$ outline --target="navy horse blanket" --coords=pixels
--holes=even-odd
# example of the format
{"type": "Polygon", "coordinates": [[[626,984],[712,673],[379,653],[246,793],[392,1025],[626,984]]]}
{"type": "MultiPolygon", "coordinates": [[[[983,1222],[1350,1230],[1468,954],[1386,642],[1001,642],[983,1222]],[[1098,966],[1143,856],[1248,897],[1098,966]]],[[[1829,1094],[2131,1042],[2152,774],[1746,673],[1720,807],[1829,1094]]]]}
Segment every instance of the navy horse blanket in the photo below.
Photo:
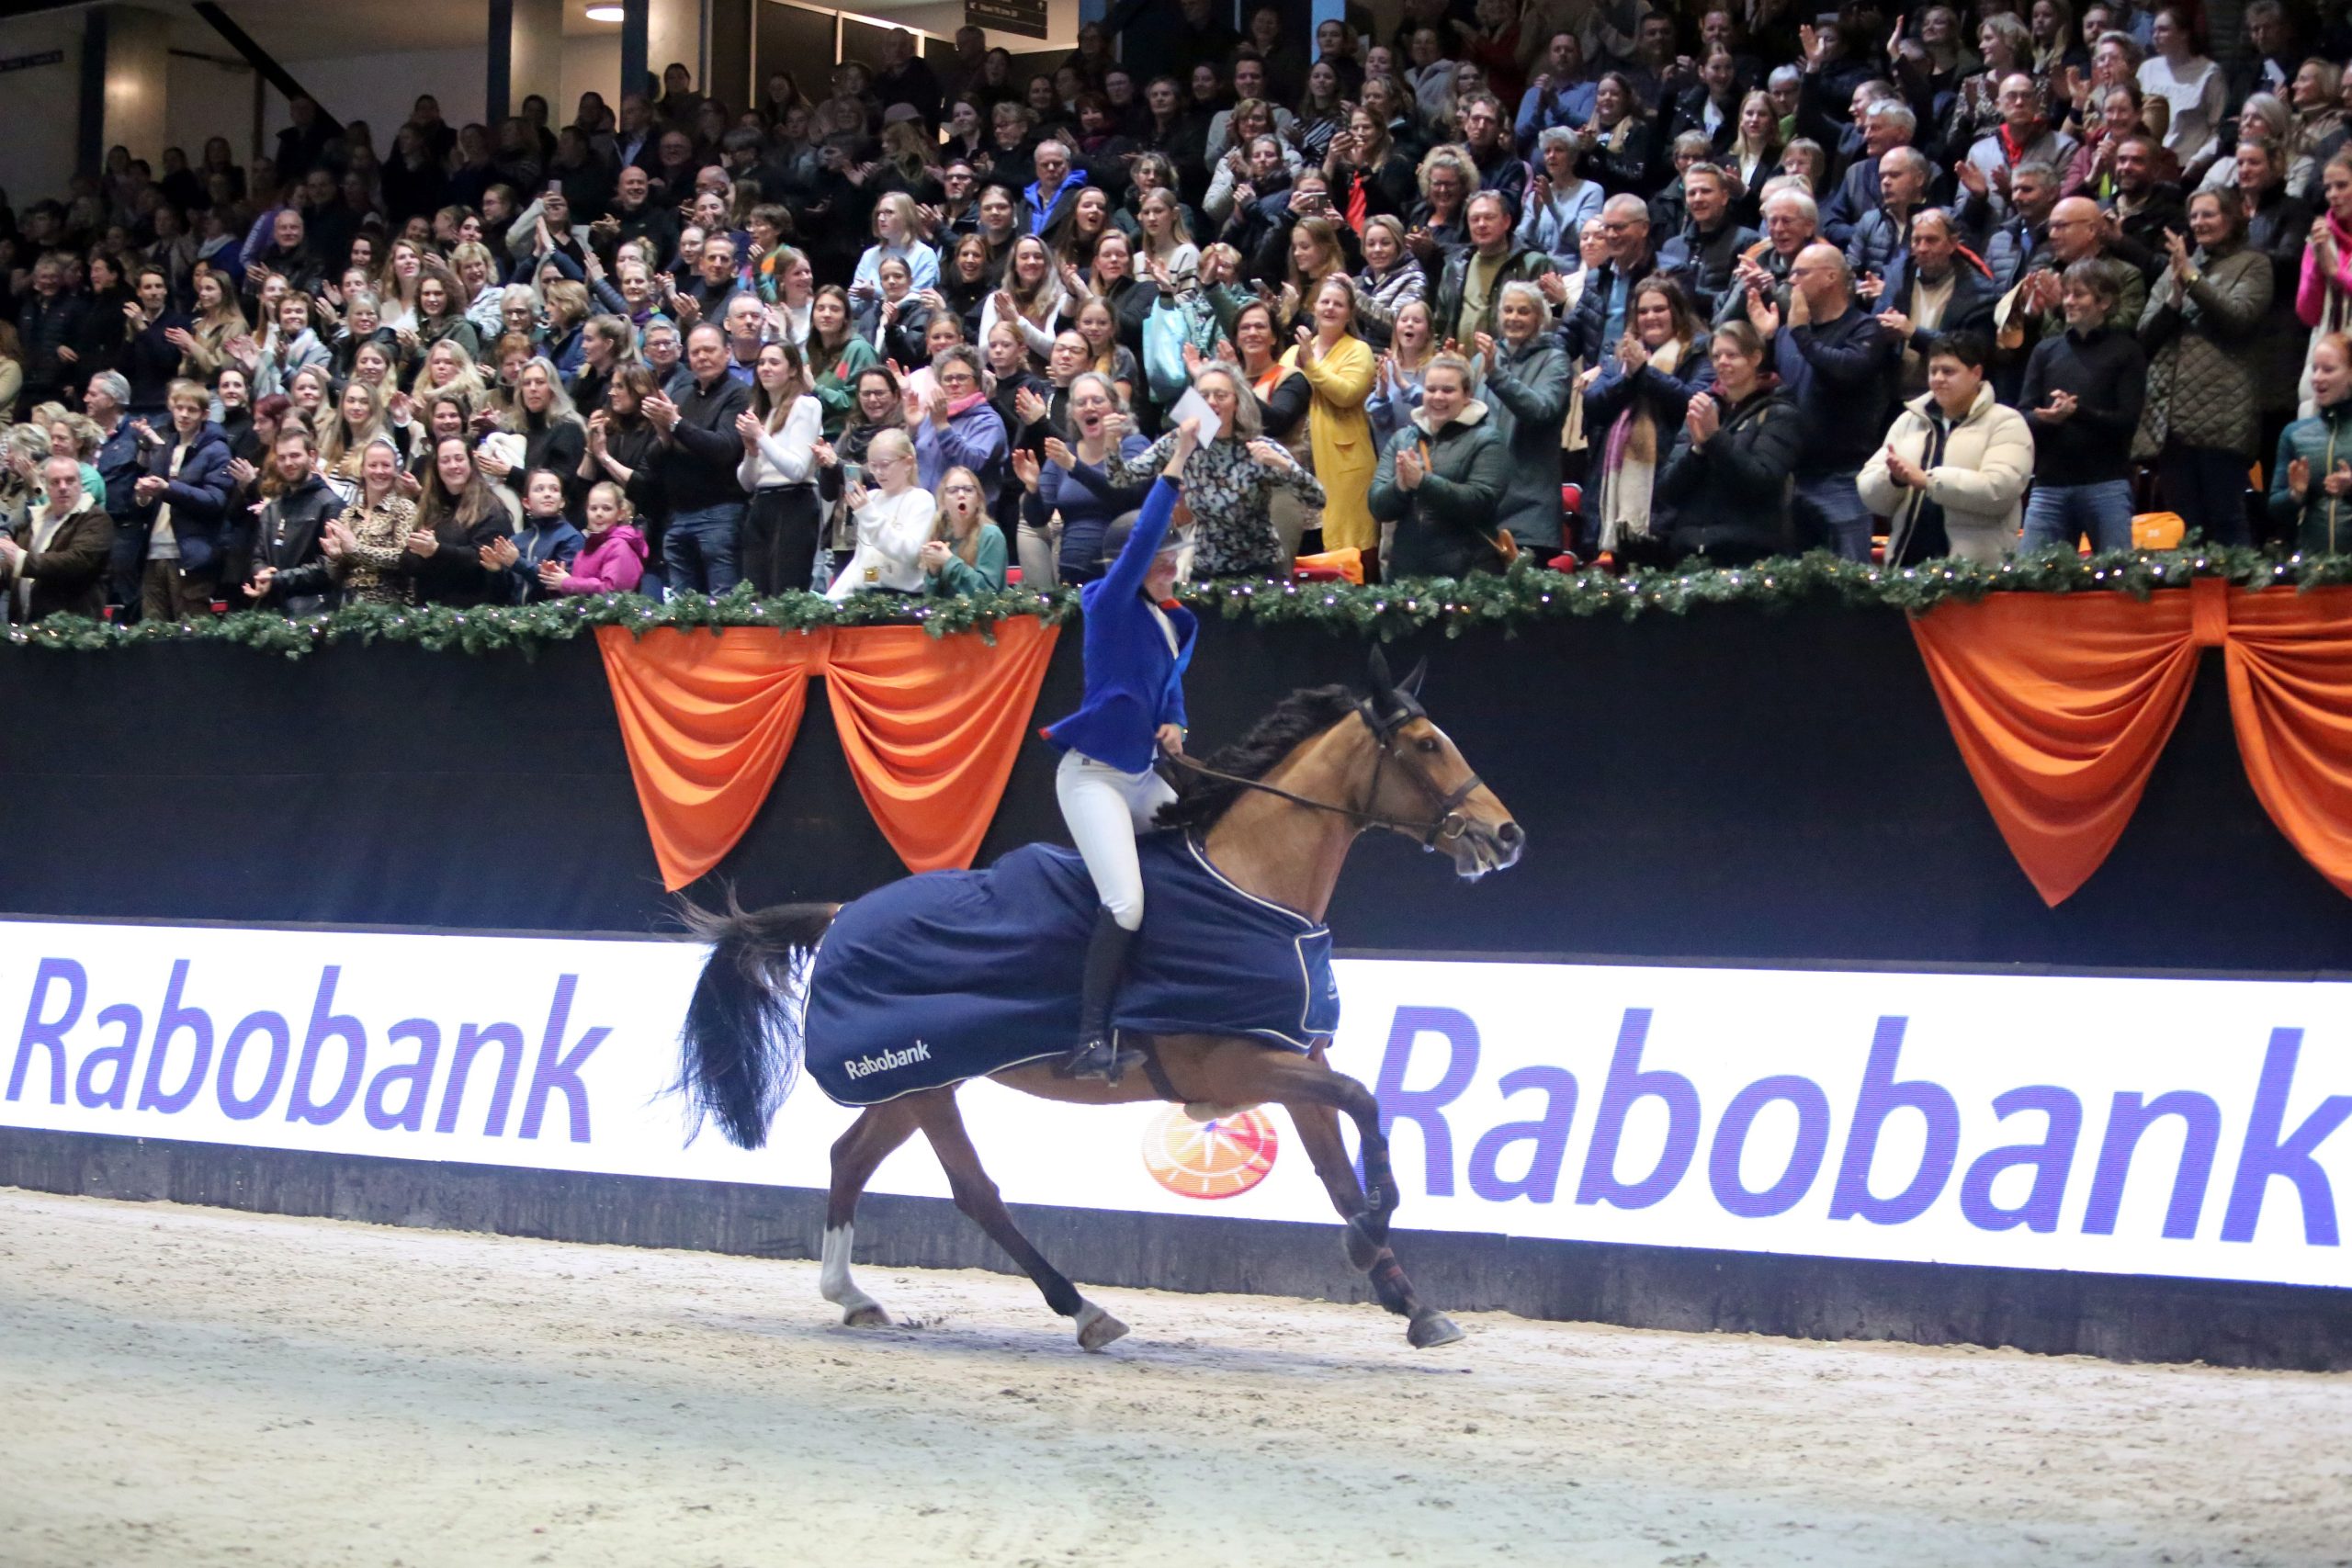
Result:
{"type": "MultiPolygon", "coordinates": [[[[1081,859],[1071,850],[1035,844],[1009,852],[986,871],[929,873],[898,881],[844,907],[821,941],[808,976],[804,1063],[826,1095],[843,1105],[865,1106],[1069,1052],[1077,1040],[1081,968],[1099,899],[1081,859]]],[[[1336,1029],[1340,1010],[1328,928],[1298,912],[1248,894],[1223,877],[1188,832],[1159,832],[1138,843],[1147,911],[1113,1010],[1115,1028],[1154,1034],[1190,1032],[1247,1035],[1301,1053],[1336,1029]]]]}

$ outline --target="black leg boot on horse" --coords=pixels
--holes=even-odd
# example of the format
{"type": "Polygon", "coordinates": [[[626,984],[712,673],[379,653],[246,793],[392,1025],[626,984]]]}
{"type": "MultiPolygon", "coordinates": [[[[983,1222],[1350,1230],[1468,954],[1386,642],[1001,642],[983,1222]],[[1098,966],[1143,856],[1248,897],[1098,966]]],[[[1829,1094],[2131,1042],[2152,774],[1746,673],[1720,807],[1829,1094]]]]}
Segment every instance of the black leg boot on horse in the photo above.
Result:
{"type": "Polygon", "coordinates": [[[1115,1085],[1127,1070],[1142,1063],[1142,1052],[1118,1049],[1110,1021],[1111,1007],[1136,933],[1122,927],[1111,910],[1101,908],[1091,935],[1082,978],[1079,1043],[1057,1069],[1062,1077],[1103,1078],[1115,1085]]]}

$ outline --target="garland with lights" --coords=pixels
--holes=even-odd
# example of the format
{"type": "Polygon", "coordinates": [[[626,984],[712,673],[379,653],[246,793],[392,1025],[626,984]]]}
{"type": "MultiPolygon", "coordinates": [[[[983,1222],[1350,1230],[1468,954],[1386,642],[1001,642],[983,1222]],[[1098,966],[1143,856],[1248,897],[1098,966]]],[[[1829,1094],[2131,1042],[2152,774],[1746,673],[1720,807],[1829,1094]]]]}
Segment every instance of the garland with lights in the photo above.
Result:
{"type": "MultiPolygon", "coordinates": [[[[1702,606],[1743,606],[1776,610],[1813,604],[1924,614],[1949,601],[1973,602],[1992,592],[2120,592],[2139,598],[2209,577],[2251,591],[2352,584],[2352,556],[2268,555],[2250,548],[2193,547],[2164,552],[2118,552],[2086,558],[2057,549],[1985,566],[1953,559],[1899,569],[1847,561],[1820,551],[1740,568],[1559,573],[1521,564],[1506,574],[1364,586],[1272,581],[1219,581],[1186,587],[1182,597],[1195,608],[1263,625],[1304,624],[1380,640],[1436,628],[1450,637],[1598,615],[1685,615],[1702,606]]],[[[517,607],[420,608],[366,604],[301,618],[249,610],[197,622],[120,626],[74,616],[6,627],[7,642],[21,648],[95,651],[161,642],[213,641],[296,659],[334,643],[387,641],[476,654],[536,649],[608,625],[643,631],[755,626],[804,631],[842,626],[918,625],[935,637],[971,631],[987,637],[996,621],[1023,615],[1059,624],[1078,614],[1078,592],[1060,586],[938,600],[859,594],[839,604],[804,592],[760,600],[743,587],[725,596],[690,595],[657,602],[630,593],[566,599],[517,607]]]]}

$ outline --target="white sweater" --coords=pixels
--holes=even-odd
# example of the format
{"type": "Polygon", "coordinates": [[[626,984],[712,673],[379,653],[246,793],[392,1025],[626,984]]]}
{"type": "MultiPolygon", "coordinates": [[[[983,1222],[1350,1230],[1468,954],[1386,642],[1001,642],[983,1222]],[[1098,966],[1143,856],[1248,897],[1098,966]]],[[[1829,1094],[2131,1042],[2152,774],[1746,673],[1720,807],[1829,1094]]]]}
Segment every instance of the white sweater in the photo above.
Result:
{"type": "Polygon", "coordinates": [[[839,602],[858,592],[874,588],[917,593],[925,587],[925,578],[918,561],[922,547],[932,535],[938,511],[933,493],[913,486],[892,498],[875,489],[854,515],[856,532],[855,548],[850,561],[828,591],[828,598],[839,602]]]}
{"type": "Polygon", "coordinates": [[[762,430],[757,451],[746,455],[738,469],[739,483],[748,491],[813,484],[814,480],[814,444],[821,435],[822,406],[816,398],[804,395],[795,400],[780,430],[762,430]]]}

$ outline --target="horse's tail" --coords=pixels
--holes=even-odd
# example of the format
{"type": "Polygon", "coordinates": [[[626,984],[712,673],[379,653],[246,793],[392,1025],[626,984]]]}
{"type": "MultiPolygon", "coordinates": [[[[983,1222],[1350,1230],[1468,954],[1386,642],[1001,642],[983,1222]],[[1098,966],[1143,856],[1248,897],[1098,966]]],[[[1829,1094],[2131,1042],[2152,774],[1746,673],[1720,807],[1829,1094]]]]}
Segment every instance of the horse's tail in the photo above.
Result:
{"type": "Polygon", "coordinates": [[[686,1095],[697,1128],[704,1114],[714,1115],[729,1142],[746,1150],[763,1146],[770,1122],[794,1087],[802,1062],[805,990],[815,947],[835,918],[839,906],[825,904],[784,905],[746,911],[729,896],[725,911],[707,911],[685,903],[680,914],[690,934],[713,946],[689,1002],[681,1035],[683,1061],[677,1088],[686,1095]]]}

